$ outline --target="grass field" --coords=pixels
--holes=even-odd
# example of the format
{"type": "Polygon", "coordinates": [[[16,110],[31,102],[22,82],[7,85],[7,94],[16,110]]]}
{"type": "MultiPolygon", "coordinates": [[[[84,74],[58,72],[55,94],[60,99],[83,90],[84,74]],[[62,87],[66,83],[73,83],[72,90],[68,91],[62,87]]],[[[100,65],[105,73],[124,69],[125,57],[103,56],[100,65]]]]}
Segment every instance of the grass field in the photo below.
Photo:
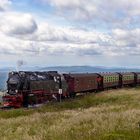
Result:
{"type": "Polygon", "coordinates": [[[83,97],[79,97],[73,100],[65,101],[61,103],[57,103],[53,104],[51,103],[42,107],[34,109],[23,109],[4,111],[0,111],[0,140],[140,140],[140,88],[135,88],[131,89],[124,89],[104,91],[105,92],[95,94],[91,94],[83,97]]]}

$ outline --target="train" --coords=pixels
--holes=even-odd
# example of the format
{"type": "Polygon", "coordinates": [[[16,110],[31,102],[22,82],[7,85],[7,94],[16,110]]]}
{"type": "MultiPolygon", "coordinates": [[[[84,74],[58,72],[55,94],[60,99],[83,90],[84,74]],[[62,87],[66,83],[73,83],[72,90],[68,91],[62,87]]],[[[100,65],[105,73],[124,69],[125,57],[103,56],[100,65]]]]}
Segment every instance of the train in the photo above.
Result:
{"type": "Polygon", "coordinates": [[[94,92],[102,91],[106,89],[112,88],[116,89],[117,88],[130,87],[134,87],[140,85],[140,72],[118,72],[110,73],[112,72],[102,73],[59,73],[56,71],[49,71],[41,72],[37,71],[35,72],[27,71],[23,71],[15,72],[17,71],[13,71],[9,73],[7,81],[7,90],[6,94],[2,97],[3,101],[3,108],[16,108],[27,107],[36,105],[41,104],[45,104],[52,101],[56,101],[60,102],[64,99],[70,98],[74,98],[77,94],[77,93],[94,92]]]}

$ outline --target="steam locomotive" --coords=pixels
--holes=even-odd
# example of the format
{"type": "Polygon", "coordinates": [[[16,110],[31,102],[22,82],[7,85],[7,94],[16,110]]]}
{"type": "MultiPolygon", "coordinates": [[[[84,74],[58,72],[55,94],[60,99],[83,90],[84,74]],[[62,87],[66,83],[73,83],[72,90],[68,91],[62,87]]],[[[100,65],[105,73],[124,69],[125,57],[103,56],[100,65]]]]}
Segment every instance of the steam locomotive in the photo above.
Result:
{"type": "Polygon", "coordinates": [[[57,96],[59,96],[62,94],[62,96],[66,96],[67,92],[67,85],[63,75],[58,74],[56,71],[46,72],[31,72],[21,71],[19,72],[10,72],[8,77],[7,84],[7,93],[4,97],[3,95],[3,103],[4,107],[11,107],[18,108],[23,106],[26,107],[29,105],[31,105],[45,103],[52,100],[57,100],[61,98],[57,96]],[[63,91],[63,95],[62,92],[62,90],[63,91]]]}
{"type": "Polygon", "coordinates": [[[8,77],[7,84],[7,94],[3,96],[3,106],[7,108],[7,107],[18,108],[23,107],[27,107],[30,105],[35,105],[49,102],[54,100],[56,101],[60,101],[63,99],[68,98],[72,98],[78,93],[90,92],[101,91],[105,89],[112,88],[121,88],[125,86],[135,86],[140,85],[140,73],[131,72],[117,73],[82,73],[70,74],[72,73],[64,74],[60,74],[56,71],[40,72],[21,71],[17,72],[10,72],[8,77]]]}

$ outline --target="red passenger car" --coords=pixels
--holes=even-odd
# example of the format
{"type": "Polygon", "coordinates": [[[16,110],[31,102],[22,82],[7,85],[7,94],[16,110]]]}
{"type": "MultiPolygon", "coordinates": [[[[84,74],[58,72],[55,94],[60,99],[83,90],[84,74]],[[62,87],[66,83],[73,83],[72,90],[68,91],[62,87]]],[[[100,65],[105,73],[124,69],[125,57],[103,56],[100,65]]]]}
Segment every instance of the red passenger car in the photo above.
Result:
{"type": "Polygon", "coordinates": [[[95,73],[92,74],[86,73],[83,74],[64,74],[64,76],[68,84],[69,90],[68,88],[69,92],[70,93],[74,93],[92,91],[98,90],[100,79],[99,80],[99,75],[95,73]]]}

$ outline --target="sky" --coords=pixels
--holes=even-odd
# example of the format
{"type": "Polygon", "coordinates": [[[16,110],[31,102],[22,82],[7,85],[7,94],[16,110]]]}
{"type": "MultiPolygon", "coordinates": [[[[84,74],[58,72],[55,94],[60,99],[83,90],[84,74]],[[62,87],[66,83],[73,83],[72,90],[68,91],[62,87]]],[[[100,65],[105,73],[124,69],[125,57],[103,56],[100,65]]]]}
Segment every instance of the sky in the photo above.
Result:
{"type": "Polygon", "coordinates": [[[114,66],[121,67],[127,66],[128,67],[140,67],[140,0],[71,0],[0,0],[0,67],[11,66],[16,65],[18,61],[23,61],[25,65],[30,66],[67,66],[78,65],[103,66],[110,67],[114,66]]]}

